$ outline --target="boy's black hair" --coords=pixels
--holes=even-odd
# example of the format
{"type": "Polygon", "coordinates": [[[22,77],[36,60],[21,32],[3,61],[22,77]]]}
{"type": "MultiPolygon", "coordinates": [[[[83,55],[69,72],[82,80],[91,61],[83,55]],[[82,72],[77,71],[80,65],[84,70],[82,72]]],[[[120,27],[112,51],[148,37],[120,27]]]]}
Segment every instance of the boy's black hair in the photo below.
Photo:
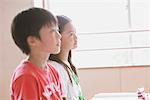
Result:
{"type": "Polygon", "coordinates": [[[45,25],[49,25],[49,26],[53,25],[57,25],[57,21],[54,15],[50,12],[44,9],[40,8],[31,8],[29,9],[28,9],[24,11],[23,11],[17,15],[15,17],[13,20],[11,27],[11,31],[13,39],[16,45],[21,49],[23,53],[28,54],[30,53],[30,48],[27,42],[27,37],[30,36],[34,36],[40,39],[39,32],[41,28],[45,25]]]}

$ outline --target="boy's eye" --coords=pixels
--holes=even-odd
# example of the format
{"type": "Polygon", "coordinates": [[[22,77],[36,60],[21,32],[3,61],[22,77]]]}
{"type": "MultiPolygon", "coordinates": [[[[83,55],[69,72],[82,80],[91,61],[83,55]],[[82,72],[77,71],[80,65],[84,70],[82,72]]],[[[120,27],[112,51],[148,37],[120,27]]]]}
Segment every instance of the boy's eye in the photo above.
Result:
{"type": "Polygon", "coordinates": [[[50,30],[50,33],[54,32],[59,33],[59,29],[54,29],[50,30]]]}

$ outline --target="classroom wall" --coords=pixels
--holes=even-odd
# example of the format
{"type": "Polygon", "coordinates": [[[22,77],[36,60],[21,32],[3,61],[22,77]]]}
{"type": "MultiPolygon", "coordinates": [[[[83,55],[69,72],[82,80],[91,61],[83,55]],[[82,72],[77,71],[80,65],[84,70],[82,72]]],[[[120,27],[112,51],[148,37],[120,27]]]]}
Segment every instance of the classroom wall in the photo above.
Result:
{"type": "Polygon", "coordinates": [[[16,14],[22,10],[32,6],[33,5],[32,0],[0,0],[0,99],[3,100],[10,100],[9,97],[9,92],[10,94],[9,88],[11,76],[13,71],[19,63],[24,56],[18,48],[17,48],[12,39],[10,31],[10,27],[12,19],[16,14]]]}
{"type": "MultiPolygon", "coordinates": [[[[2,74],[1,76],[2,71],[1,66],[2,68],[2,48],[1,50],[2,40],[1,42],[2,38],[2,34],[1,29],[2,31],[1,24],[0,22],[0,88],[1,90],[2,82],[2,74]]],[[[1,14],[2,11],[0,7],[0,19],[2,19],[1,14]]],[[[0,98],[2,96],[1,92],[0,94],[0,98]]],[[[0,6],[1,8],[1,4],[0,2],[0,6]]]]}
{"type": "Polygon", "coordinates": [[[119,67],[114,68],[112,67],[106,68],[99,67],[101,68],[95,68],[79,69],[78,71],[80,79],[80,83],[83,91],[83,94],[87,100],[88,100],[94,96],[94,94],[106,92],[106,93],[113,92],[136,92],[138,88],[143,87],[144,87],[146,92],[150,92],[150,65],[148,66],[137,66],[119,67]]]}
{"type": "MultiPolygon", "coordinates": [[[[132,91],[136,91],[137,88],[141,86],[145,86],[146,91],[150,91],[150,67],[127,67],[125,68],[111,68],[83,69],[79,69],[79,75],[81,83],[81,86],[83,90],[83,93],[88,100],[95,94],[101,92],[113,92],[132,91]]],[[[14,43],[12,39],[10,31],[10,27],[12,19],[16,14],[22,10],[33,6],[32,0],[0,0],[0,99],[3,100],[10,100],[9,94],[10,92],[9,88],[11,76],[13,71],[19,63],[25,56],[21,52],[14,43]]]]}

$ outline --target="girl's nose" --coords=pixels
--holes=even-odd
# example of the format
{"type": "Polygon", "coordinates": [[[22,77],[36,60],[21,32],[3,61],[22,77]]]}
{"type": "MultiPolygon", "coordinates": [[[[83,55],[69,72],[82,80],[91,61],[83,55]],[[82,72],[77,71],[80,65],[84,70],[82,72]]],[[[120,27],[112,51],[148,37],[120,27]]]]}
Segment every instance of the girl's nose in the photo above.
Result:
{"type": "Polygon", "coordinates": [[[75,39],[79,39],[78,38],[76,34],[74,35],[75,39]]]}

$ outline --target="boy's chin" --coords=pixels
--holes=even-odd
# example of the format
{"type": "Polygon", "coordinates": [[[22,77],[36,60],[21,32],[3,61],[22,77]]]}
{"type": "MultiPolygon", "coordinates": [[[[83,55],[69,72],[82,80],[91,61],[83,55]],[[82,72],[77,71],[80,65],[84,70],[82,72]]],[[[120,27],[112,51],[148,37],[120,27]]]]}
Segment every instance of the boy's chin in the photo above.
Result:
{"type": "Polygon", "coordinates": [[[58,54],[60,51],[60,49],[57,50],[52,53],[53,54],[58,54]]]}

